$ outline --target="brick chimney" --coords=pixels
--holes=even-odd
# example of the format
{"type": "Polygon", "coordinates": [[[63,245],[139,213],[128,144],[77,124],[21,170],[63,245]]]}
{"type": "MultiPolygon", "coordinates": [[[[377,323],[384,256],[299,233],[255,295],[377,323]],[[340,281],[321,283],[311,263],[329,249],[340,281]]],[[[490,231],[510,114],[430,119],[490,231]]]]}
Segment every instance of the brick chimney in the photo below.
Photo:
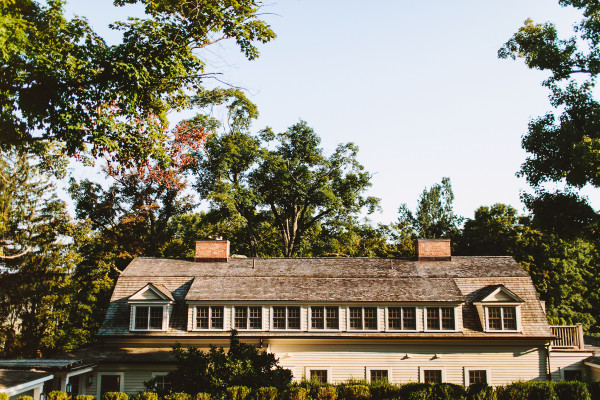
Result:
{"type": "Polygon", "coordinates": [[[450,261],[451,259],[450,239],[417,239],[416,244],[416,249],[418,261],[450,261]]]}
{"type": "Polygon", "coordinates": [[[196,241],[195,258],[195,262],[228,262],[230,249],[230,244],[228,240],[200,240],[196,241]]]}

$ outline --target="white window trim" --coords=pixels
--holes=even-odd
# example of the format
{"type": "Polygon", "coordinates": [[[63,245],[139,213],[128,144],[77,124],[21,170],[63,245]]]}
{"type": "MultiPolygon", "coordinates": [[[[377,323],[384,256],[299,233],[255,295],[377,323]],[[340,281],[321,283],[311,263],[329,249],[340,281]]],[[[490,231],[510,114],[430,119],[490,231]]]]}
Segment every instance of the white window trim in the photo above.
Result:
{"type": "MultiPolygon", "coordinates": [[[[385,328],[385,332],[419,332],[419,322],[420,308],[416,306],[412,306],[408,305],[404,306],[400,305],[394,305],[390,306],[386,306],[384,310],[385,328]],[[391,329],[389,326],[389,308],[415,308],[415,329],[410,330],[408,329],[391,329]]],[[[403,320],[403,313],[402,315],[402,322],[403,320]]]]}
{"type": "Polygon", "coordinates": [[[458,326],[457,315],[458,315],[457,310],[458,306],[448,305],[430,305],[422,307],[422,313],[424,332],[434,332],[438,333],[451,332],[459,332],[458,326]],[[449,308],[453,309],[454,319],[454,329],[451,330],[447,329],[441,329],[441,323],[442,325],[441,316],[441,312],[439,313],[439,317],[440,329],[430,329],[427,325],[427,308],[439,308],[437,309],[445,308],[449,308]]]}
{"type": "Polygon", "coordinates": [[[331,366],[325,367],[319,367],[313,366],[311,367],[305,367],[305,378],[306,380],[310,380],[311,371],[316,370],[326,370],[327,372],[327,383],[332,383],[332,368],[331,366]]]}
{"type": "Polygon", "coordinates": [[[265,330],[265,313],[268,308],[260,305],[254,305],[250,304],[248,305],[235,305],[231,307],[231,328],[240,331],[261,331],[265,330]],[[248,310],[246,320],[247,318],[247,326],[249,326],[249,320],[250,316],[249,309],[251,307],[261,307],[261,327],[257,329],[255,328],[237,328],[235,324],[235,312],[236,308],[247,308],[248,310]]]}
{"type": "Polygon", "coordinates": [[[269,323],[270,331],[290,331],[295,332],[302,331],[302,315],[303,307],[300,305],[273,305],[275,306],[270,306],[269,313],[270,318],[269,323]],[[281,328],[275,329],[273,321],[274,319],[274,307],[285,307],[285,322],[286,328],[282,329],[281,328]],[[288,307],[295,307],[299,309],[299,320],[300,324],[299,328],[288,328],[288,307]]]}
{"type": "Polygon", "coordinates": [[[562,367],[564,368],[559,368],[560,374],[560,379],[563,380],[565,379],[564,374],[564,372],[565,370],[570,371],[581,371],[582,377],[582,378],[585,382],[586,376],[586,372],[585,368],[581,367],[562,367]]]}
{"type": "MultiPolygon", "coordinates": [[[[149,332],[153,331],[157,332],[162,331],[166,331],[169,324],[169,309],[168,304],[162,303],[130,303],[131,309],[130,331],[137,332],[149,332]],[[135,323],[136,317],[137,307],[163,307],[162,327],[159,329],[154,328],[140,329],[135,328],[135,323]]],[[[147,317],[150,318],[150,312],[147,317]]]]}
{"type": "Polygon", "coordinates": [[[419,366],[419,382],[421,383],[425,383],[424,375],[424,371],[427,370],[440,370],[441,372],[441,383],[445,383],[446,382],[446,378],[445,367],[435,366],[419,366]]]}
{"type": "Polygon", "coordinates": [[[310,332],[337,332],[342,331],[342,320],[341,322],[342,307],[338,305],[324,305],[316,304],[308,307],[307,314],[307,330],[310,332]],[[337,307],[338,311],[338,329],[326,328],[326,321],[324,319],[324,329],[312,328],[312,307],[324,307],[324,318],[326,319],[326,309],[328,307],[337,307]]]}
{"type": "Polygon", "coordinates": [[[154,378],[160,376],[164,376],[168,375],[169,371],[163,371],[161,372],[153,372],[151,373],[151,377],[154,378]]]}
{"type": "MultiPolygon", "coordinates": [[[[496,333],[504,333],[502,332],[510,333],[514,333],[521,332],[521,304],[509,303],[484,303],[483,305],[485,326],[484,325],[485,332],[496,333]],[[489,307],[515,307],[516,326],[516,330],[508,330],[503,328],[503,322],[502,325],[503,329],[497,330],[489,330],[489,316],[488,311],[489,307]]],[[[502,312],[502,319],[503,317],[503,310],[502,312]]]]}
{"type": "Polygon", "coordinates": [[[365,378],[367,382],[371,383],[371,371],[374,370],[387,370],[388,376],[387,380],[390,384],[392,381],[392,367],[388,366],[374,366],[370,367],[365,367],[365,378]]]}
{"type": "Polygon", "coordinates": [[[376,332],[380,331],[380,307],[378,306],[351,305],[346,306],[346,332],[376,332]],[[364,327],[361,329],[350,329],[350,308],[361,308],[362,326],[364,327]],[[376,328],[372,329],[365,329],[364,318],[365,313],[364,312],[364,308],[376,308],[376,328]]]}
{"type": "Polygon", "coordinates": [[[226,320],[225,315],[227,311],[227,307],[222,305],[210,305],[196,304],[192,306],[192,331],[204,331],[202,332],[210,331],[217,331],[219,332],[227,330],[226,323],[225,325],[226,320]],[[197,307],[209,307],[209,328],[207,329],[197,328],[197,307]],[[210,327],[211,323],[212,313],[212,307],[223,307],[223,328],[214,328],[210,327]]]}
{"type": "Polygon", "coordinates": [[[463,383],[465,387],[469,387],[469,372],[473,370],[485,370],[486,372],[486,376],[487,384],[491,386],[491,379],[490,368],[488,367],[463,367],[463,383]]]}
{"type": "Polygon", "coordinates": [[[124,372],[99,372],[97,373],[96,384],[97,388],[96,389],[96,398],[100,400],[101,388],[101,377],[106,375],[110,376],[114,375],[118,375],[120,376],[119,383],[119,392],[125,393],[124,392],[124,372]]]}

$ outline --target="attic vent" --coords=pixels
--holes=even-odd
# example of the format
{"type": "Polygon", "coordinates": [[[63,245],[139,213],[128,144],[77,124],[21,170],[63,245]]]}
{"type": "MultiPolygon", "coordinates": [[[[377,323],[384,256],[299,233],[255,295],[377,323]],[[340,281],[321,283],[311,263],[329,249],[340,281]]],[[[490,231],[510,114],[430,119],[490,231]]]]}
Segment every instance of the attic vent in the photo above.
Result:
{"type": "Polygon", "coordinates": [[[450,261],[451,259],[450,239],[417,239],[416,246],[418,261],[450,261]]]}
{"type": "Polygon", "coordinates": [[[195,260],[197,262],[228,262],[230,249],[230,244],[228,240],[202,240],[196,241],[195,260]]]}

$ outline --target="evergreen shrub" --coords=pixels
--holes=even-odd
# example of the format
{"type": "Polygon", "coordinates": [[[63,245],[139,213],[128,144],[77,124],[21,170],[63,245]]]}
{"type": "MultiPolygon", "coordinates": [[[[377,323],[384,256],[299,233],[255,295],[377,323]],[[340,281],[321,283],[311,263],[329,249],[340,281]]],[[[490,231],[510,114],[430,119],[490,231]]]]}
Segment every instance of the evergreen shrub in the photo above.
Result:
{"type": "Polygon", "coordinates": [[[117,392],[105,392],[102,400],[129,400],[129,396],[125,393],[117,392]]]}
{"type": "Polygon", "coordinates": [[[297,387],[291,387],[289,390],[288,395],[288,399],[291,400],[307,400],[308,394],[308,390],[303,387],[299,387],[295,386],[297,387]]]}
{"type": "Polygon", "coordinates": [[[249,397],[250,393],[250,388],[249,388],[245,386],[231,386],[233,387],[229,387],[226,389],[227,399],[230,400],[245,400],[249,397]]]}
{"type": "Polygon", "coordinates": [[[371,394],[368,386],[361,384],[357,384],[353,385],[340,385],[338,389],[340,399],[347,400],[367,400],[371,399],[371,394]]]}
{"type": "Polygon", "coordinates": [[[324,386],[318,388],[316,398],[318,400],[336,400],[337,398],[337,391],[335,387],[333,386],[324,386]]]}
{"type": "Polygon", "coordinates": [[[373,383],[369,386],[371,394],[372,399],[381,400],[390,400],[395,399],[400,397],[400,387],[396,385],[390,383],[386,380],[380,380],[373,383]]]}
{"type": "Polygon", "coordinates": [[[433,384],[423,383],[408,383],[401,386],[399,390],[400,395],[399,398],[403,400],[429,400],[432,389],[433,384]]]}
{"type": "Polygon", "coordinates": [[[468,387],[467,392],[467,400],[497,400],[497,394],[494,388],[486,384],[473,384],[468,387]]]}
{"type": "Polygon", "coordinates": [[[582,400],[592,400],[587,386],[585,383],[577,381],[561,381],[554,384],[554,389],[557,396],[559,400],[569,400],[573,399],[582,400]]]}
{"type": "Polygon", "coordinates": [[[278,392],[277,388],[273,387],[261,387],[256,391],[256,395],[255,396],[256,400],[276,400],[278,393],[278,392]]]}
{"type": "Polygon", "coordinates": [[[453,384],[447,383],[440,383],[442,384],[433,385],[430,392],[429,399],[434,400],[466,400],[466,392],[464,387],[460,385],[453,384]]]}

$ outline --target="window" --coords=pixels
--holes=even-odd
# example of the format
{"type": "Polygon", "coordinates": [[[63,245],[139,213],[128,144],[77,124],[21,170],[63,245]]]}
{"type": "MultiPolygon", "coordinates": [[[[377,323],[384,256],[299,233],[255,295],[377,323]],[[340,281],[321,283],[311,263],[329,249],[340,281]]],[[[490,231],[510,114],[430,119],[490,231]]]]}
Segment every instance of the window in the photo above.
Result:
{"type": "Polygon", "coordinates": [[[300,329],[300,307],[292,306],[284,307],[286,306],[278,306],[273,308],[273,323],[272,328],[275,329],[296,329],[294,330],[300,329]]]}
{"type": "Polygon", "coordinates": [[[469,370],[468,373],[469,377],[468,378],[468,385],[476,384],[487,383],[487,371],[485,370],[469,370]]]}
{"type": "Polygon", "coordinates": [[[163,318],[164,306],[133,306],[134,314],[134,328],[137,330],[163,330],[163,318]]]}
{"type": "Polygon", "coordinates": [[[72,376],[68,377],[68,383],[66,388],[68,393],[72,395],[78,395],[80,392],[80,375],[75,375],[77,376],[72,376]]]}
{"type": "Polygon", "coordinates": [[[507,306],[505,307],[487,307],[488,325],[488,330],[517,330],[516,311],[516,307],[507,306]]]}
{"type": "Polygon", "coordinates": [[[318,306],[311,306],[311,329],[326,329],[339,330],[339,307],[335,306],[328,307],[318,306]]]}
{"type": "Polygon", "coordinates": [[[369,376],[370,378],[370,382],[384,381],[388,381],[388,370],[386,369],[383,370],[379,369],[371,369],[370,372],[369,376]]]}
{"type": "Polygon", "coordinates": [[[258,330],[262,329],[262,307],[258,306],[251,306],[249,307],[235,307],[234,311],[235,317],[234,317],[236,329],[251,329],[258,330]]]}
{"type": "Polygon", "coordinates": [[[223,329],[224,325],[224,306],[196,306],[196,329],[223,329]]]}
{"type": "Polygon", "coordinates": [[[583,381],[583,371],[580,369],[562,369],[561,371],[563,376],[563,380],[568,381],[583,381]]]}
{"type": "Polygon", "coordinates": [[[377,307],[349,307],[349,330],[376,330],[378,326],[377,321],[377,307]]]}
{"type": "Polygon", "coordinates": [[[435,384],[442,383],[442,370],[426,369],[425,369],[421,372],[423,372],[423,378],[422,378],[424,383],[433,383],[435,384]]]}
{"type": "Polygon", "coordinates": [[[455,319],[454,308],[450,307],[426,307],[426,316],[427,330],[455,330],[455,319]]]}
{"type": "Polygon", "coordinates": [[[168,377],[166,372],[161,372],[159,373],[152,373],[152,376],[154,380],[155,384],[155,390],[161,391],[163,392],[169,390],[171,386],[171,383],[168,377]]]}
{"type": "Polygon", "coordinates": [[[393,330],[416,330],[416,307],[388,307],[388,329],[393,330]]]}
{"type": "Polygon", "coordinates": [[[327,383],[328,379],[328,371],[326,370],[318,370],[314,369],[316,370],[310,370],[310,379],[311,381],[315,380],[319,382],[320,383],[327,383]]]}

